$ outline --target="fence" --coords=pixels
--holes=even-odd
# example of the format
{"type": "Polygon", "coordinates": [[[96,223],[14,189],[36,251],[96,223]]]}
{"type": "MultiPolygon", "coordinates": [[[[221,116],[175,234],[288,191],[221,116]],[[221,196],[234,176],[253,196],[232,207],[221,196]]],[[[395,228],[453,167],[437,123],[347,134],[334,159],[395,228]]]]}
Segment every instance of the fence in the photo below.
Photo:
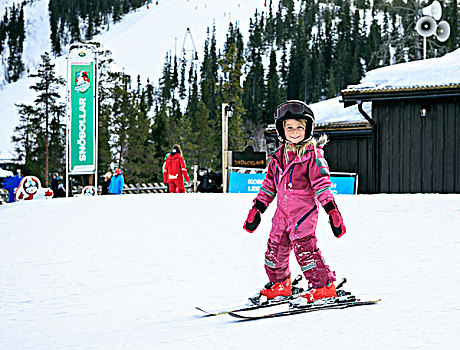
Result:
{"type": "Polygon", "coordinates": [[[4,204],[8,202],[8,191],[4,189],[0,189],[0,205],[4,204]]]}
{"type": "MultiPolygon", "coordinates": [[[[125,184],[123,191],[123,194],[131,194],[154,193],[166,193],[167,189],[166,185],[162,184],[154,183],[153,184],[149,183],[143,183],[141,184],[125,184]]],[[[0,205],[8,203],[8,190],[0,188],[0,205]]],[[[72,191],[72,195],[78,195],[82,193],[83,186],[73,186],[72,191]]],[[[186,192],[189,193],[193,192],[193,183],[189,183],[185,185],[186,192]]],[[[98,186],[98,193],[101,193],[101,188],[102,187],[98,186]]]]}
{"type": "MultiPolygon", "coordinates": [[[[130,194],[153,193],[167,193],[167,188],[165,184],[152,183],[154,184],[149,183],[145,184],[146,183],[138,184],[125,184],[123,190],[123,194],[130,194]]],[[[81,194],[82,190],[84,186],[74,186],[72,190],[73,195],[81,194]]],[[[185,188],[187,193],[193,192],[193,183],[185,184],[185,188]]],[[[102,192],[101,191],[101,186],[98,186],[98,193],[102,192]]]]}

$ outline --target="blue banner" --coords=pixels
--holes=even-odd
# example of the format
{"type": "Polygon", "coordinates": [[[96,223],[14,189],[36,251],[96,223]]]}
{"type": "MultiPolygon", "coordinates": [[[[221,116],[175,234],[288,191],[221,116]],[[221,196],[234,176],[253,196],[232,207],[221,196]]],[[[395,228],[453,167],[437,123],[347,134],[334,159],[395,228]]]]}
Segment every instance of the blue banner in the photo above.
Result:
{"type": "Polygon", "coordinates": [[[331,175],[330,179],[331,183],[331,192],[334,194],[355,194],[356,177],[354,176],[337,176],[331,175]]]}
{"type": "Polygon", "coordinates": [[[247,174],[234,172],[230,172],[229,188],[228,193],[258,193],[263,182],[266,176],[266,173],[247,174]]]}
{"type": "MultiPolygon", "coordinates": [[[[228,193],[258,193],[267,173],[248,174],[232,172],[230,174],[229,188],[228,193]]],[[[355,194],[357,176],[356,174],[344,175],[341,176],[332,174],[330,178],[331,184],[331,192],[334,194],[355,194]]]]}

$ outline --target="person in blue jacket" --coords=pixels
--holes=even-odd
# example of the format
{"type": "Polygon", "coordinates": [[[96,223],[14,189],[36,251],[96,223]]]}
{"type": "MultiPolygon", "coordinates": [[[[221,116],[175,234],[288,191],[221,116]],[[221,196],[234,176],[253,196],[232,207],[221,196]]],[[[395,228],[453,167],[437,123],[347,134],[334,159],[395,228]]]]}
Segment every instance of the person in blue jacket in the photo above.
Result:
{"type": "Polygon", "coordinates": [[[109,194],[122,194],[123,189],[124,185],[124,178],[121,169],[116,169],[110,183],[109,188],[109,194]]]}

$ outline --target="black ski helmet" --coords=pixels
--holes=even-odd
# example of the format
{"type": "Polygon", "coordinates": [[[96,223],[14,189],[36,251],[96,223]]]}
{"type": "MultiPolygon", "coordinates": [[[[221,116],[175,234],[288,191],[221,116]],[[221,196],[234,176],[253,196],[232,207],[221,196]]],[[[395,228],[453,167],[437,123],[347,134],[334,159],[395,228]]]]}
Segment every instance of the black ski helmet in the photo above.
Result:
{"type": "Polygon", "coordinates": [[[313,112],[304,102],[297,100],[289,100],[280,104],[275,110],[274,117],[275,121],[275,125],[278,136],[278,138],[281,142],[285,142],[286,140],[283,124],[284,121],[288,119],[302,119],[306,121],[305,139],[301,143],[307,142],[313,136],[313,132],[315,119],[313,112]]]}

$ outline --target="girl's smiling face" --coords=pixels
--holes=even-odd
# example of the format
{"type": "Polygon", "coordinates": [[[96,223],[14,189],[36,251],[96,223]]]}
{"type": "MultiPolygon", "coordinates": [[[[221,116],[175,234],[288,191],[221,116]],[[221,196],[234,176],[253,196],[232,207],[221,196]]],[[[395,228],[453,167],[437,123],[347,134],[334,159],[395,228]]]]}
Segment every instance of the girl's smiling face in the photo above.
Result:
{"type": "Polygon", "coordinates": [[[284,129],[286,140],[287,140],[292,143],[298,143],[302,142],[305,138],[305,121],[301,120],[293,119],[287,119],[284,123],[284,129]]]}

